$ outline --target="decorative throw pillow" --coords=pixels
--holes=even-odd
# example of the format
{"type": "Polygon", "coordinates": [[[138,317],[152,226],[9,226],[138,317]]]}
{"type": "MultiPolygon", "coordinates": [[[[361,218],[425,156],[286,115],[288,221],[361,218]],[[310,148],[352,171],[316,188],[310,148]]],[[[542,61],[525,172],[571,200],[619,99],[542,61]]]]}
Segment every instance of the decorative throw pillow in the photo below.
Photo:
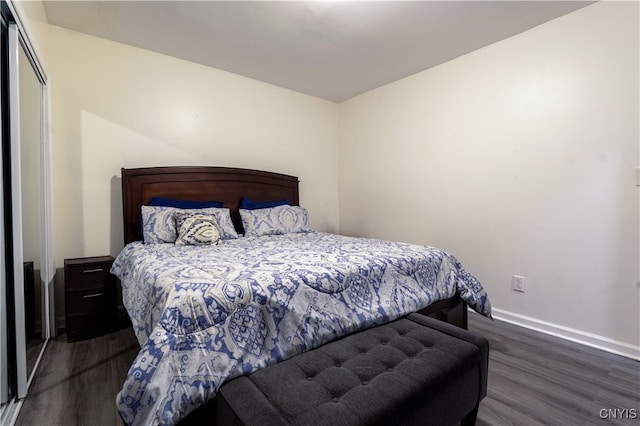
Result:
{"type": "Polygon", "coordinates": [[[307,210],[298,206],[283,205],[278,207],[257,209],[254,210],[240,209],[240,213],[242,220],[246,236],[277,235],[290,233],[309,232],[308,223],[308,214],[307,210]]]}
{"type": "Polygon", "coordinates": [[[236,232],[230,216],[229,208],[182,209],[162,206],[147,206],[143,205],[141,209],[143,236],[144,244],[174,243],[177,237],[177,232],[175,215],[184,213],[191,214],[196,214],[215,215],[217,222],[217,226],[222,239],[228,239],[239,238],[236,232]]]}
{"type": "Polygon", "coordinates": [[[179,232],[175,241],[175,245],[205,245],[218,244],[221,238],[217,226],[217,220],[214,215],[194,214],[176,214],[176,227],[179,232]]]}

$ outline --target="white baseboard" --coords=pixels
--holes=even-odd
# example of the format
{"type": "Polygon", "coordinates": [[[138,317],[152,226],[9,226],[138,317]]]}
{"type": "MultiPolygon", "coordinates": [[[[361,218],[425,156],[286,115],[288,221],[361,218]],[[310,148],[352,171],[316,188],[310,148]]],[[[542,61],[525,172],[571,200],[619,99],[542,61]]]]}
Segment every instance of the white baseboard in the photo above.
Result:
{"type": "Polygon", "coordinates": [[[640,346],[634,345],[583,331],[563,326],[534,318],[495,308],[492,308],[492,314],[494,319],[502,321],[557,337],[580,344],[595,348],[636,360],[640,360],[640,346]]]}

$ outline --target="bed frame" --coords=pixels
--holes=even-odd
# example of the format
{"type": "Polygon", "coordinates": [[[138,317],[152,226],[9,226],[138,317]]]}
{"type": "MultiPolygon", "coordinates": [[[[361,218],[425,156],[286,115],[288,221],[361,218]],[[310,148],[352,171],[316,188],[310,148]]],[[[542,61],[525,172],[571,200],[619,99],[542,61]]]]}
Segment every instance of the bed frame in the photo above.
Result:
{"type": "Polygon", "coordinates": [[[125,244],[141,240],[141,206],[147,204],[153,196],[185,200],[206,201],[222,201],[223,205],[231,210],[231,216],[237,231],[241,232],[242,228],[239,213],[240,200],[244,195],[257,202],[285,199],[290,200],[293,205],[299,205],[298,188],[298,177],[269,172],[237,168],[211,167],[152,167],[148,168],[122,169],[122,182],[124,233],[125,244]]]}
{"type": "MultiPolygon", "coordinates": [[[[122,169],[123,224],[125,244],[141,240],[141,206],[149,203],[152,197],[162,197],[185,200],[208,201],[221,201],[231,212],[231,216],[237,231],[242,233],[242,228],[239,211],[241,197],[246,196],[257,202],[285,199],[290,200],[293,205],[299,205],[298,178],[293,176],[270,172],[237,168],[215,167],[151,167],[143,168],[122,169]]],[[[456,294],[453,298],[437,302],[419,312],[467,329],[467,306],[456,294]]]]}

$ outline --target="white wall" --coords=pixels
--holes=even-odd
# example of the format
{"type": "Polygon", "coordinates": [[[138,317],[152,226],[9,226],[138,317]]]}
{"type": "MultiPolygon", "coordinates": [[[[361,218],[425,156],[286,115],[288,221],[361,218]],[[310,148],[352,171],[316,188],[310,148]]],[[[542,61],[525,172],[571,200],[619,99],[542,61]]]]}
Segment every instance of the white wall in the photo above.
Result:
{"type": "Polygon", "coordinates": [[[639,343],[638,196],[633,174],[638,160],[639,126],[638,3],[598,3],[437,67],[341,103],[340,148],[340,231],[347,234],[378,237],[439,246],[452,252],[487,288],[495,308],[531,318],[539,325],[550,322],[556,331],[564,327],[594,334],[600,344],[612,338],[614,347],[629,345],[632,353],[639,343]],[[516,293],[509,288],[513,274],[526,276],[526,294],[516,293]]]}
{"type": "Polygon", "coordinates": [[[594,332],[596,342],[639,345],[639,197],[632,178],[639,157],[638,102],[638,3],[601,2],[435,68],[347,101],[340,106],[223,72],[47,25],[41,3],[33,13],[34,41],[52,83],[55,245],[58,266],[65,257],[115,253],[121,244],[119,168],[164,164],[206,164],[258,168],[299,175],[301,179],[301,203],[310,208],[315,228],[348,233],[437,245],[452,251],[485,284],[498,310],[528,316],[536,323],[576,329],[583,336],[594,332]],[[518,295],[509,289],[513,273],[526,276],[527,293],[518,295]],[[336,196],[339,176],[340,205],[336,196]]]}
{"type": "Polygon", "coordinates": [[[38,32],[46,35],[45,55],[51,82],[53,169],[54,248],[58,267],[64,258],[118,253],[123,244],[122,228],[120,168],[173,165],[210,165],[259,169],[294,175],[300,177],[301,205],[309,209],[311,226],[317,230],[338,231],[338,171],[337,167],[338,108],[336,104],[222,71],[53,26],[47,25],[38,32]]]}

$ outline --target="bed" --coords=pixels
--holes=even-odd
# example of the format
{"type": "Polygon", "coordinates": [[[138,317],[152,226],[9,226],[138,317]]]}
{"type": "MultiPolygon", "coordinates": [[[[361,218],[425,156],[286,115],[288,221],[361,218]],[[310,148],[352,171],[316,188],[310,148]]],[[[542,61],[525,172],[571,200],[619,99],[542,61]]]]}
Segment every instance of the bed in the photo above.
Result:
{"type": "MultiPolygon", "coordinates": [[[[195,409],[213,399],[220,386],[231,378],[248,374],[348,334],[416,312],[423,313],[466,328],[466,303],[479,312],[490,317],[491,306],[483,287],[452,255],[436,248],[361,238],[354,238],[312,231],[306,225],[306,211],[299,206],[298,177],[247,169],[212,167],[154,167],[122,170],[123,210],[125,247],[114,263],[112,271],[121,279],[124,301],[141,349],[117,398],[118,411],[126,424],[176,424],[195,409]],[[175,243],[143,244],[142,238],[148,231],[141,222],[141,212],[155,197],[198,202],[219,201],[225,210],[213,210],[212,217],[228,216],[231,221],[219,227],[222,240],[218,245],[179,245],[175,243]],[[262,232],[266,213],[286,217],[291,228],[262,232]],[[286,200],[287,204],[251,211],[240,209],[243,196],[257,203],[286,200]],[[233,231],[247,236],[232,237],[233,231]]],[[[194,214],[181,214],[187,219],[194,214]]]]}

